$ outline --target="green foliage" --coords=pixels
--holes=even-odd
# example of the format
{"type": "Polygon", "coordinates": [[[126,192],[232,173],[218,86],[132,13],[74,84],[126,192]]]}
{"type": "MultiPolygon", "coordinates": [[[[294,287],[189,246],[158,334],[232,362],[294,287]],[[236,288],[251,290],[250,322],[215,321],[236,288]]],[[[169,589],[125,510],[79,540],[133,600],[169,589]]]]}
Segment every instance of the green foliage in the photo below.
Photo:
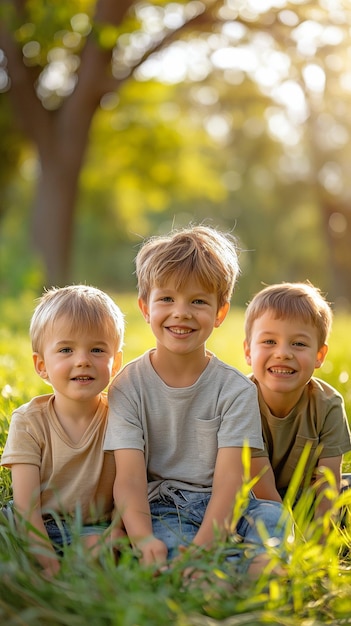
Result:
{"type": "MultiPolygon", "coordinates": [[[[160,573],[153,567],[147,568],[139,565],[132,550],[125,545],[117,568],[109,550],[103,547],[100,560],[95,563],[76,537],[66,552],[61,570],[54,583],[43,578],[33,559],[33,548],[17,532],[12,520],[0,519],[0,622],[12,626],[86,626],[87,622],[99,626],[159,626],[163,624],[178,626],[255,626],[260,624],[290,626],[332,624],[336,626],[349,623],[349,599],[351,591],[351,572],[349,555],[351,532],[348,517],[351,506],[351,490],[336,496],[331,479],[325,493],[332,503],[331,511],[318,524],[310,520],[311,493],[304,494],[294,512],[296,524],[294,535],[289,522],[283,547],[268,544],[269,561],[265,571],[256,582],[224,560],[227,547],[220,542],[212,552],[188,551],[168,569],[160,573]],[[341,509],[346,510],[347,524],[342,528],[333,521],[341,509]],[[199,578],[193,580],[183,574],[196,569],[199,578]],[[284,569],[279,577],[274,572],[278,566],[284,569]]],[[[14,408],[34,395],[47,392],[47,387],[34,372],[28,335],[29,320],[34,306],[35,293],[27,292],[18,300],[1,300],[2,324],[0,331],[0,453],[5,442],[10,417],[14,408]]],[[[351,384],[346,375],[349,358],[345,338],[351,320],[347,316],[335,319],[326,370],[319,373],[344,392],[349,414],[351,384]]],[[[242,350],[243,330],[243,311],[233,308],[221,329],[214,332],[208,347],[221,358],[247,372],[242,350]]],[[[154,344],[149,327],[143,320],[137,307],[136,294],[114,296],[127,318],[124,362],[130,360],[154,344]]],[[[10,475],[8,469],[0,468],[0,503],[5,503],[11,496],[10,475]]],[[[245,483],[233,513],[233,525],[245,505],[250,483],[245,456],[245,483]]],[[[302,458],[288,496],[293,499],[304,462],[302,458]]]]}
{"type": "MultiPolygon", "coordinates": [[[[28,0],[25,4],[25,20],[21,19],[20,24],[17,17],[17,27],[15,33],[16,38],[22,46],[29,42],[35,41],[40,44],[40,49],[38,53],[35,57],[31,56],[32,65],[38,65],[44,67],[47,63],[47,55],[50,49],[58,45],[64,46],[64,35],[73,30],[71,23],[72,17],[78,13],[85,13],[91,17],[94,6],[94,2],[90,0],[76,0],[72,1],[68,4],[55,0],[28,0]]],[[[67,48],[72,52],[72,39],[70,39],[70,46],[67,48]]]]}
{"type": "MultiPolygon", "coordinates": [[[[309,279],[337,298],[349,299],[349,271],[348,168],[350,152],[348,112],[349,98],[346,45],[351,16],[346,2],[335,12],[331,3],[310,1],[295,2],[291,12],[269,4],[252,13],[243,6],[222,11],[220,3],[208,3],[208,14],[197,24],[178,35],[179,50],[188,49],[189,73],[177,84],[156,82],[157,76],[151,80],[137,67],[144,39],[149,40],[158,21],[179,5],[160,0],[145,5],[134,2],[121,25],[94,22],[95,0],[73,0],[67,4],[54,0],[25,0],[25,14],[15,17],[17,4],[4,1],[0,6],[1,17],[20,44],[20,54],[33,77],[33,90],[38,88],[37,76],[56,59],[64,60],[73,85],[84,65],[84,56],[80,56],[91,31],[104,48],[112,49],[120,35],[120,46],[131,45],[127,80],[106,81],[108,92],[104,95],[89,138],[89,152],[82,171],[73,265],[69,280],[93,282],[115,289],[132,289],[131,247],[143,236],[166,230],[171,226],[207,219],[223,228],[236,229],[243,246],[242,263],[247,279],[237,294],[241,305],[265,282],[309,279]],[[223,69],[212,65],[212,53],[229,48],[248,51],[260,59],[255,72],[244,64],[223,69]],[[298,86],[309,114],[298,113],[299,105],[280,97],[280,88],[298,86]],[[309,85],[303,72],[310,67],[325,73],[326,83],[322,94],[309,85]],[[192,77],[192,54],[201,45],[204,77],[192,77]],[[302,31],[314,33],[308,46],[302,31]],[[89,254],[92,246],[99,249],[99,255],[89,254]],[[213,16],[220,15],[220,27],[213,16]],[[325,23],[330,29],[321,34],[325,23]]],[[[1,213],[12,214],[4,229],[6,235],[1,242],[1,282],[8,292],[20,292],[26,279],[38,279],[37,261],[26,240],[24,254],[18,254],[18,232],[22,230],[22,242],[31,232],[23,213],[30,214],[35,175],[28,177],[23,198],[22,138],[14,128],[13,114],[19,109],[9,101],[10,80],[1,96],[0,127],[3,140],[0,152],[1,213]]],[[[46,101],[49,110],[61,110],[75,92],[55,88],[46,101]]],[[[36,134],[43,137],[49,126],[45,110],[45,122],[36,134]]],[[[1,57],[1,66],[6,69],[6,59],[1,57]]],[[[178,65],[186,64],[181,54],[178,65]]]]}
{"type": "MultiPolygon", "coordinates": [[[[28,183],[35,175],[36,162],[32,152],[27,146],[15,146],[9,128],[1,134],[4,138],[4,146],[12,145],[12,159],[10,168],[9,152],[7,148],[7,155],[3,154],[6,148],[1,147],[0,162],[0,183],[2,191],[0,203],[0,297],[8,296],[18,298],[17,303],[23,299],[23,294],[29,290],[41,289],[44,274],[43,268],[31,246],[31,241],[28,235],[31,229],[28,211],[32,201],[32,195],[28,183]],[[1,215],[3,207],[2,202],[7,208],[5,215],[1,215]],[[6,184],[2,179],[2,175],[6,180],[6,184]]],[[[2,118],[4,101],[0,98],[0,131],[2,131],[2,118]]],[[[16,309],[16,301],[13,302],[14,316],[17,318],[16,309]]],[[[3,324],[5,320],[11,318],[3,317],[3,324]]]]}
{"type": "Polygon", "coordinates": [[[176,87],[149,82],[142,86],[135,81],[129,81],[120,91],[114,106],[110,105],[96,115],[93,127],[94,150],[91,154],[84,178],[88,189],[105,189],[109,178],[116,208],[127,232],[136,232],[144,235],[149,233],[154,212],[160,217],[171,207],[181,204],[185,206],[195,200],[208,201],[217,205],[226,198],[227,193],[214,166],[216,157],[213,153],[214,146],[201,125],[195,124],[191,114],[187,110],[186,103],[181,101],[176,87]],[[99,171],[99,163],[104,160],[104,178],[99,171]],[[116,158],[119,165],[116,171],[116,158]]]}
{"type": "Polygon", "coordinates": [[[242,250],[240,258],[244,279],[239,282],[236,299],[242,305],[264,284],[283,280],[311,280],[324,291],[333,291],[323,229],[323,218],[314,187],[301,181],[288,183],[279,179],[276,165],[282,158],[282,145],[272,142],[266,130],[252,141],[247,135],[250,118],[263,126],[265,100],[248,80],[235,95],[235,100],[226,82],[211,78],[204,86],[192,87],[161,84],[151,81],[142,84],[130,79],[119,91],[104,100],[103,107],[96,115],[92,129],[92,143],[82,175],[82,191],[78,210],[76,244],[74,256],[74,280],[86,279],[101,283],[110,289],[131,288],[133,279],[132,251],[143,237],[186,225],[190,222],[206,222],[225,230],[234,230],[242,250]],[[221,115],[231,117],[235,130],[224,145],[205,131],[206,120],[216,113],[216,107],[198,105],[195,116],[194,104],[201,89],[213,90],[221,99],[221,115]],[[88,252],[99,240],[101,250],[98,260],[88,252]],[[105,174],[101,177],[101,163],[105,174]]]}
{"type": "MultiPolygon", "coordinates": [[[[0,145],[0,157],[1,161],[0,174],[0,180],[2,189],[5,189],[9,182],[9,177],[13,176],[14,169],[18,161],[21,145],[21,139],[18,131],[13,123],[10,104],[6,99],[0,97],[0,130],[3,140],[0,145]]],[[[4,199],[2,196],[0,204],[1,209],[3,205],[4,199]]]]}

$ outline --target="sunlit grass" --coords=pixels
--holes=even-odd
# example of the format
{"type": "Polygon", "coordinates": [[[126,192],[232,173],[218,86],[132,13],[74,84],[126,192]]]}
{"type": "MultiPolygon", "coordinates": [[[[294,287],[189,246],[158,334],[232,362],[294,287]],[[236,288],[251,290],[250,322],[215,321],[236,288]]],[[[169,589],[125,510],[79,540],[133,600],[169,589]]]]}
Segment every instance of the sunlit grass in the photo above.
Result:
{"type": "MultiPolygon", "coordinates": [[[[141,568],[130,548],[126,547],[117,568],[107,548],[97,564],[76,539],[67,551],[60,573],[54,583],[43,579],[32,555],[32,547],[19,537],[11,521],[0,520],[0,623],[12,626],[86,626],[163,626],[167,624],[179,626],[235,626],[263,624],[287,626],[310,626],[350,624],[351,565],[348,553],[351,545],[351,527],[348,522],[343,528],[333,522],[341,507],[351,508],[351,490],[336,496],[331,486],[328,493],[333,505],[332,510],[318,525],[311,521],[306,513],[310,506],[309,494],[303,497],[295,511],[297,524],[294,535],[288,533],[283,547],[267,546],[271,557],[266,572],[255,583],[224,562],[222,544],[209,554],[186,555],[170,569],[160,574],[153,568],[141,568]],[[199,582],[189,584],[181,573],[189,566],[194,566],[202,573],[199,582]],[[285,574],[279,578],[271,572],[276,565],[284,565],[285,574]]],[[[29,320],[34,306],[32,294],[26,294],[18,302],[3,302],[0,332],[0,451],[4,445],[11,413],[16,406],[49,389],[34,372],[28,335],[29,320]]],[[[344,394],[349,416],[351,402],[350,359],[348,345],[349,317],[340,317],[335,320],[328,358],[325,367],[317,373],[344,394]]],[[[249,369],[243,358],[243,311],[233,308],[222,326],[214,332],[207,346],[220,358],[248,373],[249,369]]],[[[124,354],[125,363],[155,344],[151,332],[137,308],[136,298],[134,294],[115,297],[127,320],[124,354]]],[[[0,503],[4,503],[11,495],[9,470],[0,469],[0,503]]],[[[343,468],[348,469],[350,464],[347,458],[343,468]]]]}

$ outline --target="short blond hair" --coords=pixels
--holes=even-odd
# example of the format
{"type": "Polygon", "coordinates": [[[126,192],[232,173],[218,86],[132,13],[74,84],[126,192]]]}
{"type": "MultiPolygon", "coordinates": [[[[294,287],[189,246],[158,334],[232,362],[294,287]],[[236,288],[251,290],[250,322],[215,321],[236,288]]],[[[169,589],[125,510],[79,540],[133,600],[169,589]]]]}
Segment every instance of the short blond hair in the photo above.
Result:
{"type": "Polygon", "coordinates": [[[64,316],[70,324],[73,330],[85,330],[88,334],[92,329],[97,329],[109,334],[117,352],[122,349],[124,337],[124,317],[120,309],[106,293],[94,287],[85,285],[72,285],[61,288],[54,287],[46,290],[38,300],[38,304],[33,314],[30,325],[30,335],[33,352],[42,352],[47,332],[50,332],[58,319],[64,316]]]}
{"type": "Polygon", "coordinates": [[[154,236],[144,242],[136,257],[136,271],[138,286],[139,298],[147,302],[151,290],[154,286],[161,287],[171,278],[175,278],[177,289],[182,287],[186,283],[190,276],[199,281],[206,291],[217,294],[218,308],[230,301],[236,279],[240,272],[235,238],[230,234],[222,233],[215,229],[207,226],[192,226],[192,227],[176,230],[165,236],[154,236]]]}
{"type": "Polygon", "coordinates": [[[276,319],[301,319],[306,322],[311,324],[316,328],[318,337],[319,348],[326,344],[331,330],[333,317],[333,313],[330,305],[322,294],[320,290],[309,282],[303,283],[295,282],[297,283],[284,282],[266,287],[256,294],[247,307],[245,315],[245,333],[246,341],[250,344],[254,321],[268,311],[271,311],[276,319]]]}

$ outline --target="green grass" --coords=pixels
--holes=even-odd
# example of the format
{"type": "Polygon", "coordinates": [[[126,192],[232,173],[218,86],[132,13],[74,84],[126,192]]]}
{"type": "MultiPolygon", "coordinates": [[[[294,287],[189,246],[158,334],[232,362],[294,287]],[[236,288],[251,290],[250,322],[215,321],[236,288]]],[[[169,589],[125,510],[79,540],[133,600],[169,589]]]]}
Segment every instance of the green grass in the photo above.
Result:
{"type": "MultiPolygon", "coordinates": [[[[186,555],[169,570],[157,575],[155,568],[141,567],[127,546],[117,568],[109,552],[104,553],[99,563],[95,563],[76,540],[67,551],[59,576],[53,583],[45,580],[35,565],[31,552],[32,546],[26,545],[10,522],[4,520],[0,525],[0,623],[9,626],[144,626],[216,626],[258,625],[309,626],[351,624],[350,596],[351,592],[351,565],[347,550],[351,544],[351,529],[336,526],[321,544],[320,537],[323,527],[309,522],[305,513],[308,508],[308,494],[296,512],[297,524],[294,537],[287,536],[283,549],[270,547],[271,560],[265,574],[255,583],[224,564],[222,546],[208,554],[200,554],[194,563],[192,555],[186,555]],[[195,565],[202,573],[201,582],[189,584],[181,574],[187,565],[195,565]],[[279,578],[271,573],[273,566],[281,562],[286,563],[286,574],[279,578]]],[[[32,294],[24,294],[19,300],[1,302],[0,353],[0,452],[4,443],[12,410],[35,395],[47,392],[48,388],[34,372],[28,335],[29,320],[34,306],[32,294]]],[[[350,355],[347,343],[350,317],[335,318],[327,362],[318,374],[343,393],[349,416],[351,407],[350,355]]],[[[245,372],[249,371],[243,356],[243,311],[233,308],[222,327],[214,331],[208,346],[217,356],[245,372]]],[[[150,330],[141,317],[134,294],[115,298],[126,315],[127,323],[124,353],[124,363],[137,356],[154,344],[150,330]]],[[[10,475],[7,469],[0,469],[0,504],[11,495],[10,475]]],[[[336,511],[340,505],[351,506],[351,492],[342,495],[333,502],[336,511]]],[[[348,470],[350,463],[346,457],[344,469],[348,470]]]]}

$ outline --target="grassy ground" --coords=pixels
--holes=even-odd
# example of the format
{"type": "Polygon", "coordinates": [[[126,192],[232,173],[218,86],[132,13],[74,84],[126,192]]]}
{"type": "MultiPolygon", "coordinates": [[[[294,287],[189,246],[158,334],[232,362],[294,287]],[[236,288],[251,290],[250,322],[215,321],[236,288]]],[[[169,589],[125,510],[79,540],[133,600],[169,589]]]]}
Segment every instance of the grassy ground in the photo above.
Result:
{"type": "MultiPolygon", "coordinates": [[[[223,545],[210,554],[186,555],[169,570],[160,574],[153,568],[141,568],[131,550],[126,547],[117,568],[110,553],[106,551],[98,563],[94,562],[76,539],[67,551],[60,574],[54,583],[43,579],[31,556],[32,546],[25,545],[10,522],[3,520],[0,524],[0,623],[9,626],[83,626],[90,623],[96,626],[162,626],[166,624],[181,626],[226,626],[266,624],[288,626],[318,626],[322,624],[351,624],[351,565],[347,550],[351,544],[351,531],[336,526],[326,533],[324,543],[320,541],[324,522],[326,529],[330,520],[326,517],[320,526],[308,522],[305,514],[309,504],[307,497],[296,511],[296,536],[288,535],[282,548],[269,547],[270,561],[264,574],[255,583],[223,562],[223,545]],[[184,579],[183,571],[188,565],[195,566],[202,575],[195,584],[184,579]],[[272,574],[272,568],[278,564],[284,564],[285,574],[280,577],[272,574]]],[[[20,300],[1,302],[2,322],[0,329],[0,453],[4,443],[12,410],[35,395],[46,392],[48,388],[33,371],[27,329],[34,304],[32,294],[24,294],[20,300]]],[[[339,317],[335,321],[327,362],[319,374],[344,394],[349,416],[351,412],[350,358],[346,340],[351,319],[339,317]]],[[[215,331],[208,345],[219,357],[242,370],[248,372],[242,353],[243,329],[243,312],[233,309],[223,326],[215,331]]],[[[135,295],[116,298],[127,318],[126,342],[124,352],[125,363],[153,345],[152,336],[136,307],[135,295]]],[[[11,494],[9,470],[0,469],[0,503],[4,503],[11,494]]],[[[334,501],[335,511],[342,505],[351,506],[351,492],[334,501]]],[[[343,468],[348,470],[350,463],[347,457],[343,468]]]]}

